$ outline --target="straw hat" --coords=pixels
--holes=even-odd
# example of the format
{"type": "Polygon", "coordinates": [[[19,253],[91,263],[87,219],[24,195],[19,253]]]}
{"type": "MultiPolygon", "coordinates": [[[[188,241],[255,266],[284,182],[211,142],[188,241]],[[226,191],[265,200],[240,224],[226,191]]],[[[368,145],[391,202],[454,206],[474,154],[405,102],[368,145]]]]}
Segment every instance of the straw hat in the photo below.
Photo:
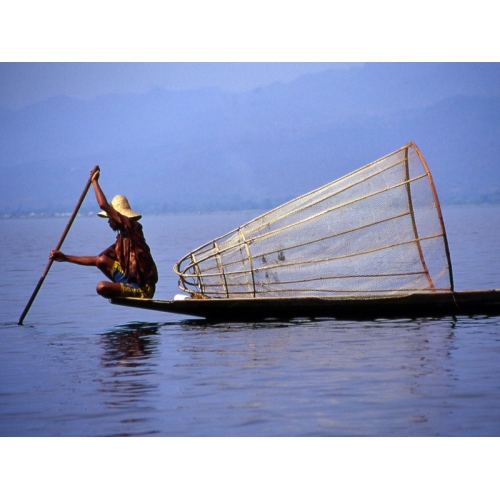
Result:
{"type": "MultiPolygon", "coordinates": [[[[122,195],[116,195],[111,201],[111,206],[118,212],[123,215],[132,219],[139,220],[142,216],[131,209],[128,199],[122,195]]],[[[97,213],[98,216],[108,218],[108,214],[104,211],[102,211],[97,213]]]]}

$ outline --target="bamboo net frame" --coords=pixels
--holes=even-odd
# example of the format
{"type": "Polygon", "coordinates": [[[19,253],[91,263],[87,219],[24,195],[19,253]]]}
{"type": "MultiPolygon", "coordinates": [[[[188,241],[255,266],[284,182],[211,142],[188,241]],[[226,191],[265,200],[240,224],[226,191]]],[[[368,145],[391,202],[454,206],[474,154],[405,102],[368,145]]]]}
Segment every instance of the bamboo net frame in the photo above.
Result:
{"type": "Polygon", "coordinates": [[[284,204],[201,246],[183,257],[173,268],[179,279],[179,287],[190,294],[197,293],[216,298],[279,297],[378,297],[382,295],[405,295],[417,292],[453,291],[452,269],[444,223],[434,183],[425,159],[414,143],[408,143],[404,147],[341,178],[284,204]]]}

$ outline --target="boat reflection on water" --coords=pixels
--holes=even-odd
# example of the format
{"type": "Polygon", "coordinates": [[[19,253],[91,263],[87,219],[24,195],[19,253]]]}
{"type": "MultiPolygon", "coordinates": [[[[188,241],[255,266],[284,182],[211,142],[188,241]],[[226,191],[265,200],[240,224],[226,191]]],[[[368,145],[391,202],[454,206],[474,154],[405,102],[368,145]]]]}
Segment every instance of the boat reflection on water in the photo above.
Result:
{"type": "MultiPolygon", "coordinates": [[[[100,335],[102,368],[97,375],[106,424],[101,430],[104,435],[134,436],[157,435],[182,436],[298,435],[317,436],[409,436],[498,434],[498,408],[489,404],[472,409],[470,403],[480,397],[494,402],[498,389],[496,371],[483,372],[477,363],[477,338],[485,328],[498,333],[499,321],[497,317],[451,317],[367,321],[305,320],[246,323],[212,323],[200,320],[165,323],[138,323],[121,326],[100,335]],[[473,418],[482,425],[464,431],[464,420],[473,418]]],[[[498,351],[490,348],[484,353],[488,366],[492,367],[498,351]]]]}

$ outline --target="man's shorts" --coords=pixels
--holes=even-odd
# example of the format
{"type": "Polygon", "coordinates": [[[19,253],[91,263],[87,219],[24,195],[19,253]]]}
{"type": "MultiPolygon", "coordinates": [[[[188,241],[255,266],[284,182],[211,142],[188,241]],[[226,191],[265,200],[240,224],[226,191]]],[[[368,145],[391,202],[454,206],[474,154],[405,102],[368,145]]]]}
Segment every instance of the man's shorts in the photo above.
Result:
{"type": "Polygon", "coordinates": [[[111,275],[112,279],[115,283],[120,283],[121,287],[121,296],[125,297],[148,298],[153,298],[155,290],[155,286],[146,284],[141,287],[139,284],[132,282],[127,281],[125,274],[118,261],[115,261],[113,267],[111,271],[111,275]]]}

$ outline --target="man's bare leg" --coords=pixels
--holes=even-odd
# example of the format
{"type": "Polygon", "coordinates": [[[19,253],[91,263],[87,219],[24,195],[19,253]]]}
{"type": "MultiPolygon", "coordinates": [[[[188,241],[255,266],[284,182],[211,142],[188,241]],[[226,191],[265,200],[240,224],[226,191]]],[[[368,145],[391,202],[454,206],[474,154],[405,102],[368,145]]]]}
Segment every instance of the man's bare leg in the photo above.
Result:
{"type": "MultiPolygon", "coordinates": [[[[121,295],[121,287],[120,283],[108,282],[106,281],[102,281],[97,284],[96,290],[98,294],[106,298],[116,297],[121,295]]],[[[114,260],[104,255],[96,257],[96,266],[107,278],[112,279],[111,273],[114,264],[114,260]]]]}
{"type": "Polygon", "coordinates": [[[112,280],[112,276],[111,274],[114,263],[114,260],[104,255],[101,255],[96,257],[95,264],[98,269],[109,279],[112,280]]]}
{"type": "Polygon", "coordinates": [[[105,298],[110,298],[117,297],[121,296],[121,287],[120,283],[109,282],[105,281],[100,281],[97,285],[96,289],[97,293],[105,298]]]}

